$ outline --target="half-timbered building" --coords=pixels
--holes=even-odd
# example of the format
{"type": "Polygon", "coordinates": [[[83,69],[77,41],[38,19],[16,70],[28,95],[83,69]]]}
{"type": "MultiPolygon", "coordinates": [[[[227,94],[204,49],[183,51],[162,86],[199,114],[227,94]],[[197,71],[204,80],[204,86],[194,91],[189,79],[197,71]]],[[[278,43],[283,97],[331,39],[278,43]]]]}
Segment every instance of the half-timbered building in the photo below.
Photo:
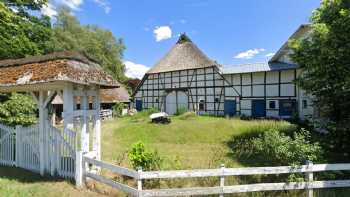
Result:
{"type": "MultiPolygon", "coordinates": [[[[194,111],[200,114],[223,115],[243,115],[257,117],[289,118],[296,117],[303,119],[311,117],[313,113],[312,101],[308,95],[295,84],[295,80],[301,73],[299,67],[291,61],[289,57],[290,51],[288,47],[288,40],[280,49],[268,62],[233,66],[224,68],[215,61],[208,58],[187,36],[183,34],[173,48],[152,68],[146,73],[134,94],[134,106],[138,110],[156,108],[169,114],[176,114],[179,110],[194,111]]],[[[305,36],[309,30],[309,26],[303,25],[290,37],[293,39],[305,36]]]]}

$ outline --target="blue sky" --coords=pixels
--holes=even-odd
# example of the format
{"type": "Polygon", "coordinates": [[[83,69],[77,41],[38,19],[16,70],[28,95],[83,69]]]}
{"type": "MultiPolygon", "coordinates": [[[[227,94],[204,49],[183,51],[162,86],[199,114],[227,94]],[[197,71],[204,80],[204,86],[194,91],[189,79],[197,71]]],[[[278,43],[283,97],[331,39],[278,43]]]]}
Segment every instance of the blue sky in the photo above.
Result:
{"type": "Polygon", "coordinates": [[[75,14],[83,24],[94,24],[112,31],[117,38],[123,38],[127,48],[124,54],[124,60],[128,68],[128,74],[140,77],[147,68],[155,64],[174,44],[181,32],[186,32],[193,42],[212,59],[217,61],[225,66],[230,66],[244,63],[261,62],[269,60],[267,56],[276,52],[293,32],[297,29],[300,24],[308,23],[313,10],[319,6],[319,0],[172,0],[51,0],[49,7],[43,11],[53,16],[57,7],[64,4],[72,8],[75,14]]]}

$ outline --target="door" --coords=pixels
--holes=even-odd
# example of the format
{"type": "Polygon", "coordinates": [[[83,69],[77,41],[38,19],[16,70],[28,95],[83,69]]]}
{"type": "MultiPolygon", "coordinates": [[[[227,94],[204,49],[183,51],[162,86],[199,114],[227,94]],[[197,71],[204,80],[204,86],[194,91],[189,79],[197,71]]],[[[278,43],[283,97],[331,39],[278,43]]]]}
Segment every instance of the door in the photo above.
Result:
{"type": "Polygon", "coordinates": [[[136,110],[138,111],[142,111],[142,100],[136,100],[136,110]]]}
{"type": "Polygon", "coordinates": [[[234,100],[225,100],[224,103],[224,115],[227,116],[234,116],[236,113],[236,101],[234,100]]]}
{"type": "Polygon", "coordinates": [[[188,97],[186,93],[182,91],[171,91],[166,97],[166,103],[165,110],[167,114],[172,115],[176,114],[177,112],[181,110],[186,111],[188,110],[188,97]]]}
{"type": "Polygon", "coordinates": [[[265,100],[252,100],[252,116],[255,117],[265,117],[266,115],[266,104],[265,100]]]}

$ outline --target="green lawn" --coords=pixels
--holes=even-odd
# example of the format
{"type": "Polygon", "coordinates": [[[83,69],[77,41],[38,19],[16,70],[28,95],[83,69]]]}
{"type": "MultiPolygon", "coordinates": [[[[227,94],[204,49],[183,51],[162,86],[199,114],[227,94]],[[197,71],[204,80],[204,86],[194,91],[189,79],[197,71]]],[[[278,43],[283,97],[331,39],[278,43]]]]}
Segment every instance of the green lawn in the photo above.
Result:
{"type": "Polygon", "coordinates": [[[233,158],[229,156],[230,150],[226,143],[234,136],[262,131],[272,128],[277,128],[281,130],[287,130],[295,127],[289,123],[284,121],[244,121],[237,119],[230,119],[202,116],[188,118],[184,120],[178,117],[172,117],[172,124],[162,125],[150,123],[147,117],[129,118],[123,118],[116,120],[105,122],[103,132],[102,154],[103,160],[120,164],[129,167],[126,154],[132,144],[140,141],[144,142],[147,148],[157,150],[165,159],[165,168],[174,168],[171,165],[172,161],[177,160],[181,163],[181,168],[199,168],[218,167],[222,163],[232,167],[242,165],[233,158]]]}
{"type": "MultiPolygon", "coordinates": [[[[245,121],[237,119],[231,119],[202,116],[198,117],[172,117],[172,124],[164,125],[159,125],[150,123],[146,115],[139,114],[135,117],[127,117],[103,122],[102,139],[102,159],[111,163],[131,167],[127,158],[127,152],[133,143],[140,141],[144,142],[147,148],[157,150],[164,159],[164,169],[173,169],[180,168],[184,169],[197,168],[217,168],[222,162],[228,167],[243,166],[231,154],[227,143],[234,136],[238,136],[245,135],[267,130],[271,128],[277,128],[280,130],[292,130],[296,126],[284,121],[245,121]]],[[[121,193],[108,187],[97,184],[89,184],[90,190],[85,189],[79,190],[75,189],[73,184],[67,181],[40,177],[39,175],[15,168],[0,167],[0,196],[101,196],[105,195],[110,196],[124,196],[121,193]]],[[[233,196],[286,196],[290,197],[295,196],[299,196],[303,193],[297,192],[286,194],[284,192],[270,193],[265,194],[261,193],[255,193],[235,195],[233,196]]],[[[321,190],[315,192],[322,194],[314,196],[349,196],[350,190],[341,190],[334,192],[336,190],[321,190]]],[[[207,180],[199,184],[208,184],[211,180],[207,180]]],[[[179,181],[180,185],[185,182],[179,181]]]]}

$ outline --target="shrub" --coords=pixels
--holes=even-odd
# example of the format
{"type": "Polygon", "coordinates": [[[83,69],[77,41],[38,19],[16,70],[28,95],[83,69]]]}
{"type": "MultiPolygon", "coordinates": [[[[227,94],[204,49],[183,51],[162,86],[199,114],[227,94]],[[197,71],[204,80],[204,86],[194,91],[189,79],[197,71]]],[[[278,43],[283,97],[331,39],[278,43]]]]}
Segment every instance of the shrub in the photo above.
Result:
{"type": "Polygon", "coordinates": [[[113,108],[113,115],[117,117],[121,117],[122,115],[123,110],[126,106],[126,104],[122,103],[118,103],[114,105],[113,108]]]}
{"type": "Polygon", "coordinates": [[[243,140],[243,139],[236,143],[236,149],[232,149],[236,154],[236,156],[244,158],[255,158],[253,159],[267,165],[298,165],[305,164],[306,160],[315,161],[320,161],[323,153],[321,146],[317,143],[313,143],[309,142],[310,136],[309,132],[302,128],[299,132],[294,132],[292,137],[285,135],[287,134],[282,133],[275,129],[270,130],[265,132],[258,137],[243,140]]]}
{"type": "Polygon", "coordinates": [[[23,94],[13,93],[13,94],[6,96],[5,94],[4,98],[5,98],[3,103],[0,103],[0,122],[9,126],[22,125],[26,126],[31,125],[36,123],[36,109],[37,109],[36,105],[30,96],[24,95],[23,94]]]}
{"type": "Polygon", "coordinates": [[[134,144],[133,144],[131,149],[128,154],[129,159],[134,169],[136,169],[139,167],[146,171],[157,170],[161,169],[161,165],[163,160],[159,155],[157,151],[149,151],[147,150],[142,142],[138,142],[134,144]]]}

